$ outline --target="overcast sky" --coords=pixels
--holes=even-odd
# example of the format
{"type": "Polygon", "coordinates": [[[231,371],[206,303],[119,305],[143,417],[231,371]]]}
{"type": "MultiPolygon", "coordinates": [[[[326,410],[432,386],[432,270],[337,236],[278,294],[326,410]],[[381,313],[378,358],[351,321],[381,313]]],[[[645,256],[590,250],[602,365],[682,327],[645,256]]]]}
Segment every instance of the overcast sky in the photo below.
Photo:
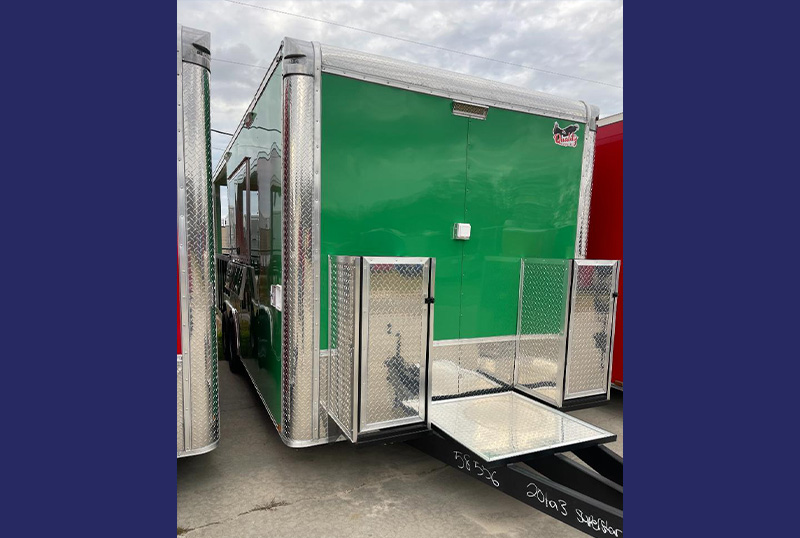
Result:
{"type": "MultiPolygon", "coordinates": [[[[218,61],[227,60],[266,67],[271,62],[284,35],[387,56],[504,82],[566,97],[583,100],[599,106],[603,117],[623,111],[623,2],[617,0],[569,1],[433,1],[343,0],[311,1],[233,0],[239,2],[317,18],[385,34],[609,84],[617,87],[589,82],[448,52],[297,17],[220,0],[177,0],[177,22],[211,32],[211,57],[212,128],[233,133],[265,74],[265,70],[218,61]]],[[[229,140],[228,136],[212,133],[212,160],[215,167],[229,140]]]]}

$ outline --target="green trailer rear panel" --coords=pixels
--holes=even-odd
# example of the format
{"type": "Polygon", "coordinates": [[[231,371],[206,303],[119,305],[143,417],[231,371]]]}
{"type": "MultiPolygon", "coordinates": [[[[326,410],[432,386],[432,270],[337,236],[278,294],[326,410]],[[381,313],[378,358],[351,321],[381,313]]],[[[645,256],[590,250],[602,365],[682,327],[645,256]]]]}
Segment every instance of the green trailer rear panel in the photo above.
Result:
{"type": "Polygon", "coordinates": [[[322,182],[321,197],[322,251],[321,348],[327,348],[327,256],[334,255],[393,256],[424,256],[436,258],[436,308],[434,340],[516,335],[520,258],[568,258],[574,255],[583,143],[574,148],[555,145],[552,134],[554,119],[501,109],[490,109],[484,121],[452,114],[452,100],[324,73],[322,86],[322,182]],[[467,242],[452,239],[453,225],[459,222],[472,224],[472,236],[467,242]]]}

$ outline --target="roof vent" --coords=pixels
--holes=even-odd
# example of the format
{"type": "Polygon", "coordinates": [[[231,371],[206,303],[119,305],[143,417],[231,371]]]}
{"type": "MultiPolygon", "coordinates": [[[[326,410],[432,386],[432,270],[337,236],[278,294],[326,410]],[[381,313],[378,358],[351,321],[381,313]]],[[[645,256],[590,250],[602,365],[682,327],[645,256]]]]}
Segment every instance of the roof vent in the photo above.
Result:
{"type": "Polygon", "coordinates": [[[454,115],[467,117],[476,119],[485,120],[488,112],[488,107],[486,106],[469,103],[458,101],[453,101],[453,106],[452,111],[454,115]]]}

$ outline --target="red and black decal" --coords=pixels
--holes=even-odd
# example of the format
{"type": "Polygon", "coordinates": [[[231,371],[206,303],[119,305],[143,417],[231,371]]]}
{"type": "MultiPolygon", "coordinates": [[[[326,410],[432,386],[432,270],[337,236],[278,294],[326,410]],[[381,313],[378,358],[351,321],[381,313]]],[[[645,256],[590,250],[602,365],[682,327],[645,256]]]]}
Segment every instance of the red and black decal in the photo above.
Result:
{"type": "Polygon", "coordinates": [[[553,129],[553,139],[556,144],[563,147],[577,147],[578,135],[576,134],[579,129],[579,124],[572,124],[562,128],[559,125],[557,121],[555,121],[553,129]]]}

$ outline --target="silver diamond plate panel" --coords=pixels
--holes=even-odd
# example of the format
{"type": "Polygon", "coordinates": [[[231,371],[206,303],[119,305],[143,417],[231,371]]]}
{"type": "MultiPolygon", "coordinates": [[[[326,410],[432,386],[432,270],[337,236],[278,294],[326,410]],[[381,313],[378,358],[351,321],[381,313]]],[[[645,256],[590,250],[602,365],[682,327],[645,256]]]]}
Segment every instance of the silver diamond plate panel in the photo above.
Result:
{"type": "Polygon", "coordinates": [[[519,313],[519,337],[515,385],[518,389],[557,405],[562,405],[564,371],[566,358],[567,328],[567,317],[572,260],[552,259],[523,259],[522,263],[521,286],[519,313]]]}
{"type": "Polygon", "coordinates": [[[572,282],[572,296],[569,329],[565,399],[607,393],[609,380],[609,359],[611,347],[611,332],[614,310],[614,299],[612,295],[615,291],[618,261],[586,261],[576,260],[572,282]]]}
{"type": "Polygon", "coordinates": [[[360,293],[360,258],[350,257],[329,257],[329,350],[327,361],[329,374],[327,378],[327,393],[324,399],[328,413],[351,441],[355,441],[357,436],[355,425],[357,408],[358,386],[358,372],[360,293]]]}
{"type": "Polygon", "coordinates": [[[568,99],[463,74],[366,53],[322,45],[322,70],[340,75],[451,98],[476,104],[522,111],[551,117],[583,122],[587,122],[587,109],[583,102],[568,99]]]}
{"type": "Polygon", "coordinates": [[[431,404],[431,421],[438,428],[487,462],[553,449],[614,436],[610,433],[514,392],[503,393],[436,401],[431,404]]]}
{"type": "Polygon", "coordinates": [[[283,282],[282,403],[282,432],[289,442],[301,442],[314,440],[314,356],[319,344],[318,327],[315,323],[315,294],[313,245],[314,177],[314,77],[296,75],[284,77],[283,174],[283,282]]]}
{"type": "Polygon", "coordinates": [[[585,259],[588,246],[589,223],[595,153],[596,134],[594,131],[586,130],[584,142],[578,209],[576,241],[575,248],[575,259],[585,259]]]}
{"type": "Polygon", "coordinates": [[[360,431],[379,429],[424,420],[424,399],[426,395],[426,356],[428,321],[428,308],[425,302],[428,291],[430,259],[386,258],[364,258],[362,302],[362,334],[360,431]]]}
{"type": "Polygon", "coordinates": [[[179,452],[183,451],[185,446],[184,441],[184,425],[183,402],[183,382],[182,377],[183,373],[182,366],[182,361],[178,359],[177,364],[177,451],[179,452]]]}
{"type": "Polygon", "coordinates": [[[212,209],[210,120],[209,71],[199,65],[185,63],[182,71],[183,85],[186,244],[188,283],[188,354],[184,349],[184,358],[190,361],[191,419],[191,446],[185,448],[195,451],[217,442],[219,437],[218,392],[216,330],[214,314],[214,281],[215,277],[212,209]]]}
{"type": "Polygon", "coordinates": [[[507,390],[512,386],[513,379],[515,348],[515,337],[498,337],[496,338],[486,338],[434,341],[432,348],[432,369],[431,378],[433,398],[454,397],[469,394],[491,393],[507,390]]]}

